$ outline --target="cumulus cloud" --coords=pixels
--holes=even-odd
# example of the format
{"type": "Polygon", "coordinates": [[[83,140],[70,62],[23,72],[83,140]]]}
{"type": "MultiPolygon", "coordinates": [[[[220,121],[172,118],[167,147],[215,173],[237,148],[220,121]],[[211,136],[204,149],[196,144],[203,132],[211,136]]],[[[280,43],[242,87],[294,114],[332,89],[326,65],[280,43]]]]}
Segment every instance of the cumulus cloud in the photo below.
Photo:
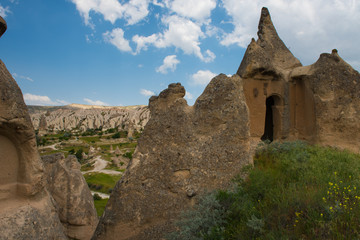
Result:
{"type": "Polygon", "coordinates": [[[0,6],[0,16],[3,16],[1,17],[6,18],[7,14],[12,12],[9,10],[9,7],[3,7],[1,4],[0,6]]]}
{"type": "Polygon", "coordinates": [[[96,101],[86,98],[82,99],[87,103],[91,105],[95,105],[104,106],[110,105],[104,102],[99,100],[94,100],[96,101]]]}
{"type": "Polygon", "coordinates": [[[210,18],[211,14],[211,12],[216,6],[216,1],[214,0],[203,0],[199,1],[187,0],[175,0],[171,1],[167,1],[167,6],[173,11],[179,15],[184,17],[191,18],[197,21],[202,22],[210,18]]]}
{"type": "Polygon", "coordinates": [[[257,26],[261,7],[266,5],[270,11],[274,24],[280,36],[294,54],[305,64],[310,64],[314,62],[322,52],[331,52],[332,48],[337,48],[340,54],[345,60],[356,61],[360,53],[360,49],[358,46],[358,42],[351,39],[360,39],[360,31],[354,30],[360,28],[360,5],[358,1],[350,0],[305,0],[301,1],[293,0],[257,0],[259,1],[247,0],[242,1],[234,0],[222,0],[224,8],[229,16],[231,16],[234,27],[233,31],[225,34],[222,39],[221,44],[227,46],[235,44],[245,48],[250,41],[252,37],[256,37],[257,26]]]}
{"type": "Polygon", "coordinates": [[[110,32],[108,31],[103,34],[104,39],[108,42],[115,46],[118,50],[126,52],[132,52],[132,48],[130,47],[129,42],[128,40],[124,38],[124,31],[120,28],[115,28],[110,32]]]}
{"type": "Polygon", "coordinates": [[[213,78],[218,74],[216,74],[208,70],[199,70],[199,71],[192,75],[191,77],[191,81],[190,83],[194,85],[200,85],[204,86],[208,84],[211,80],[213,78]]]}
{"type": "Polygon", "coordinates": [[[140,92],[141,94],[148,97],[151,96],[155,95],[156,94],[152,91],[144,89],[141,89],[140,92]]]}
{"type": "Polygon", "coordinates": [[[27,76],[18,75],[17,73],[13,73],[12,75],[14,79],[24,79],[32,82],[35,81],[31,78],[27,76]]]}
{"type": "Polygon", "coordinates": [[[25,102],[28,105],[64,105],[69,104],[68,102],[63,100],[59,100],[53,101],[47,96],[36,95],[28,93],[23,94],[25,102]]]}
{"type": "Polygon", "coordinates": [[[94,12],[103,15],[104,19],[114,24],[116,20],[121,19],[125,19],[129,25],[136,24],[147,16],[149,12],[148,10],[149,0],[131,0],[126,3],[122,4],[117,0],[71,0],[75,5],[80,14],[83,18],[86,25],[91,25],[91,21],[90,12],[94,12]]]}
{"type": "Polygon", "coordinates": [[[192,100],[193,99],[193,95],[189,92],[187,90],[185,95],[184,98],[188,100],[192,100]]]}
{"type": "Polygon", "coordinates": [[[201,52],[200,43],[201,38],[205,37],[205,35],[202,31],[200,26],[194,22],[190,20],[176,15],[168,16],[162,18],[162,22],[167,28],[163,33],[159,33],[148,36],[143,36],[135,35],[132,39],[137,45],[136,49],[136,53],[138,53],[142,50],[146,50],[149,45],[152,45],[158,48],[164,48],[173,46],[182,50],[186,54],[190,55],[192,54],[196,56],[205,62],[212,62],[215,58],[215,54],[209,50],[206,50],[204,54],[201,52]]]}
{"type": "Polygon", "coordinates": [[[176,66],[181,62],[176,58],[176,55],[168,55],[170,56],[166,56],[163,61],[163,64],[156,69],[156,72],[159,72],[163,74],[166,74],[168,71],[169,70],[173,72],[176,70],[176,66]]]}

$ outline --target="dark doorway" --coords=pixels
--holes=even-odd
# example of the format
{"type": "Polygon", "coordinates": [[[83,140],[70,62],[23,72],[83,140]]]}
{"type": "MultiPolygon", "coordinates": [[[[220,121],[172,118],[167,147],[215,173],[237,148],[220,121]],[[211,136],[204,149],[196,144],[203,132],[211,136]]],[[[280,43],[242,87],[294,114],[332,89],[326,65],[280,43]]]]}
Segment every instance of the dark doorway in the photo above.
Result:
{"type": "Polygon", "coordinates": [[[265,124],[265,128],[263,136],[261,138],[262,141],[268,140],[271,142],[273,141],[274,135],[274,130],[273,115],[273,111],[272,107],[273,107],[275,102],[273,96],[271,96],[266,99],[266,109],[265,124]]]}

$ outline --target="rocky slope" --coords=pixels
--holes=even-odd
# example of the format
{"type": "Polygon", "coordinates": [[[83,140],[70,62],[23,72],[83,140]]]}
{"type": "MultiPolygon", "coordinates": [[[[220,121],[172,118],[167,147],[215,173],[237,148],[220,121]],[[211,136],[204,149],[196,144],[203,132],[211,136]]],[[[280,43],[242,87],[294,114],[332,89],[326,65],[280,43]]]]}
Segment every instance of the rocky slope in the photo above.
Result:
{"type": "Polygon", "coordinates": [[[49,107],[41,106],[28,106],[31,119],[35,129],[46,132],[51,131],[68,130],[82,130],[99,128],[106,129],[119,127],[125,130],[139,130],[144,128],[149,118],[149,111],[147,106],[143,106],[111,107],[95,106],[75,104],[64,106],[49,107]]]}

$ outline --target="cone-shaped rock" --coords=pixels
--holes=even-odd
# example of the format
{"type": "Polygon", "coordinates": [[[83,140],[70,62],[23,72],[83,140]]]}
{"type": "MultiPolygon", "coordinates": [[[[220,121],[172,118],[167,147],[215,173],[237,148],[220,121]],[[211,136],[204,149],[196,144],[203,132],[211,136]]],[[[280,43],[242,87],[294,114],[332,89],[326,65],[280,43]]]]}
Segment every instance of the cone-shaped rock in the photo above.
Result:
{"type": "Polygon", "coordinates": [[[265,75],[279,76],[284,70],[288,70],[302,65],[297,58],[296,59],[279,37],[272,22],[268,9],[264,7],[261,12],[261,15],[258,27],[258,39],[256,42],[253,38],[246,51],[244,57],[238,69],[237,74],[244,78],[251,77],[259,73],[265,75]]]}

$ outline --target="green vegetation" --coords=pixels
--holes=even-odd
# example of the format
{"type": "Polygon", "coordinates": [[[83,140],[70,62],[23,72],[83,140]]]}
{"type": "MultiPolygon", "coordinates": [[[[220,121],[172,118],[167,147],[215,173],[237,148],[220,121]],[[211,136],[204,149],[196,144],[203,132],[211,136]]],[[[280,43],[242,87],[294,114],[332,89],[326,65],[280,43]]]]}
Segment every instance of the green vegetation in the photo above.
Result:
{"type": "Polygon", "coordinates": [[[92,136],[90,137],[81,137],[80,139],[85,143],[94,143],[100,141],[100,138],[102,137],[98,136],[92,136]]]}
{"type": "Polygon", "coordinates": [[[107,203],[108,199],[101,199],[95,200],[94,198],[95,209],[96,207],[97,214],[99,217],[102,216],[103,213],[105,209],[105,207],[107,203]]]}
{"type": "Polygon", "coordinates": [[[286,142],[280,143],[264,144],[258,148],[254,161],[254,166],[243,168],[247,176],[244,180],[240,177],[235,180],[232,189],[225,191],[217,191],[200,200],[199,204],[189,211],[184,213],[178,223],[179,231],[170,235],[168,239],[360,239],[360,156],[346,151],[308,145],[302,142],[286,142]]]}
{"type": "Polygon", "coordinates": [[[84,175],[85,179],[88,184],[89,188],[94,191],[101,192],[107,194],[111,193],[113,188],[118,180],[123,176],[121,175],[110,175],[103,173],[88,173],[84,175]]]}
{"type": "Polygon", "coordinates": [[[119,138],[126,138],[128,134],[128,132],[126,131],[121,131],[117,132],[110,137],[114,139],[119,138]]]}

